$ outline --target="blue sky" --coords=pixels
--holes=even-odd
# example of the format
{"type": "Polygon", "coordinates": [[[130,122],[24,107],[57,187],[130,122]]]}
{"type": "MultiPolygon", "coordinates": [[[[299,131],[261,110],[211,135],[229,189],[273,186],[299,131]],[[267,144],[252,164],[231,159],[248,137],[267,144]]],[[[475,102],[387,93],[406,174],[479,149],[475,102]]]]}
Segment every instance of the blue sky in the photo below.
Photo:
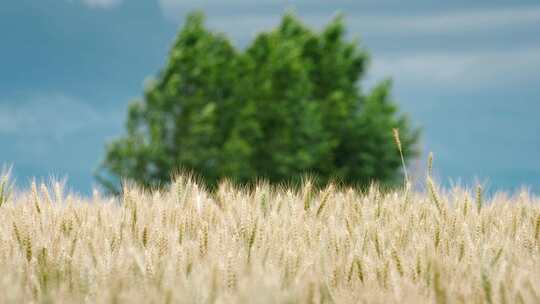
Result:
{"type": "MultiPolygon", "coordinates": [[[[441,181],[483,182],[491,189],[513,190],[526,184],[535,192],[540,192],[540,123],[537,118],[540,112],[540,1],[441,1],[355,0],[313,1],[227,0],[19,0],[0,3],[0,137],[0,164],[11,164],[18,183],[23,185],[31,178],[68,177],[68,185],[74,190],[87,194],[95,182],[91,173],[103,156],[105,142],[122,134],[127,103],[142,94],[144,81],[158,72],[163,67],[169,48],[186,13],[193,9],[205,10],[210,28],[225,32],[240,47],[245,46],[257,32],[276,26],[284,10],[293,10],[310,25],[320,28],[339,11],[345,14],[351,37],[359,37],[361,45],[371,53],[371,65],[363,86],[368,88],[381,79],[392,76],[394,83],[393,97],[423,130],[421,148],[425,154],[433,150],[437,175],[441,181]]],[[[411,165],[411,171],[422,170],[423,159],[411,165]]]]}

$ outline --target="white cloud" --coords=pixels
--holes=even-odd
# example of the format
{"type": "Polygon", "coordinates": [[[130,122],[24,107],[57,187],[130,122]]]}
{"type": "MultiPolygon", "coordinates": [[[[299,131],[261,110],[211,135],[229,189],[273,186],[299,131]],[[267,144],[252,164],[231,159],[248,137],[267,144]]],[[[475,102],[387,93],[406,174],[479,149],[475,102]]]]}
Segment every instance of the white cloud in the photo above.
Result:
{"type": "Polygon", "coordinates": [[[384,57],[374,57],[368,78],[373,81],[390,75],[397,83],[418,87],[429,85],[464,88],[471,87],[475,88],[508,85],[525,84],[540,80],[540,46],[533,48],[502,51],[441,52],[406,54],[384,57]]]}
{"type": "Polygon", "coordinates": [[[41,96],[32,96],[25,98],[20,98],[14,102],[8,102],[4,101],[0,102],[0,134],[29,137],[45,137],[49,139],[60,141],[67,136],[73,134],[82,129],[99,123],[104,119],[94,109],[87,104],[79,100],[60,94],[50,94],[41,96]]]}
{"type": "MultiPolygon", "coordinates": [[[[497,8],[435,12],[429,14],[413,15],[389,15],[369,14],[359,8],[355,11],[350,9],[344,12],[347,18],[347,22],[352,32],[376,34],[420,34],[469,33],[490,31],[518,26],[537,26],[540,22],[540,6],[497,8]]],[[[235,36],[241,33],[245,36],[255,29],[266,29],[277,24],[280,18],[280,14],[234,14],[235,7],[240,7],[249,2],[245,0],[231,0],[226,3],[232,9],[219,15],[209,16],[209,22],[221,30],[235,36]]],[[[209,0],[194,1],[184,0],[159,0],[160,6],[164,15],[169,19],[177,21],[183,17],[187,11],[196,8],[207,8],[220,2],[209,0]]],[[[307,23],[313,26],[321,26],[329,21],[335,13],[336,5],[328,6],[328,11],[324,13],[316,12],[306,14],[302,13],[302,1],[296,1],[296,10],[307,23]]],[[[289,8],[290,1],[281,1],[261,0],[266,4],[270,3],[278,5],[282,4],[283,9],[289,8]]]]}
{"type": "MultiPolygon", "coordinates": [[[[221,3],[225,3],[219,0],[158,0],[161,8],[165,11],[178,11],[182,9],[199,7],[200,8],[206,7],[221,3]]],[[[250,0],[226,0],[226,4],[232,8],[252,3],[250,0]]],[[[258,0],[256,3],[260,5],[265,4],[287,5],[290,1],[286,0],[258,0]]],[[[305,2],[305,0],[299,2],[305,2]]]]}
{"type": "Polygon", "coordinates": [[[111,8],[120,5],[123,0],[83,0],[83,3],[89,7],[94,8],[103,8],[101,9],[111,8]]]}
{"type": "Polygon", "coordinates": [[[540,22],[540,6],[532,6],[530,7],[525,7],[498,9],[473,10],[448,12],[429,15],[395,16],[373,16],[349,15],[348,23],[351,27],[361,29],[362,31],[374,33],[404,33],[427,34],[458,33],[462,33],[466,34],[471,32],[492,31],[502,28],[511,28],[517,26],[537,26],[540,22]]]}

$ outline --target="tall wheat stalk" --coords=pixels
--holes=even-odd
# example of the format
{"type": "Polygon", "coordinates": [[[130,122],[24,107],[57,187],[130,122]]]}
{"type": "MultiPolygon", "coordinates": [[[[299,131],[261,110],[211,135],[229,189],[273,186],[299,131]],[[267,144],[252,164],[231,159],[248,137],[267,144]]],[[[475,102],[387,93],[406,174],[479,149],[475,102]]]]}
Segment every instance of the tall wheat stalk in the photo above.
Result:
{"type": "Polygon", "coordinates": [[[399,152],[402,164],[402,166],[404,174],[404,183],[407,189],[410,187],[410,180],[409,180],[405,161],[399,132],[399,129],[395,128],[391,131],[393,131],[393,137],[399,152]]]}

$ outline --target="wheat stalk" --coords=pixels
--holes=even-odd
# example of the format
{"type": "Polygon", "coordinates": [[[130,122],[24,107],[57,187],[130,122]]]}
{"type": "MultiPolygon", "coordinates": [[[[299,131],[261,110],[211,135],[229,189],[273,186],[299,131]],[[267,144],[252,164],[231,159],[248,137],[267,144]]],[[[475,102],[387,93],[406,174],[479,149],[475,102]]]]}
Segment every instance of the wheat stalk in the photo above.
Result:
{"type": "Polygon", "coordinates": [[[395,128],[392,130],[393,134],[394,140],[397,146],[400,156],[402,164],[403,171],[404,173],[404,182],[406,186],[407,190],[410,186],[409,187],[410,183],[408,176],[406,165],[403,152],[402,145],[400,138],[399,129],[395,128]]]}

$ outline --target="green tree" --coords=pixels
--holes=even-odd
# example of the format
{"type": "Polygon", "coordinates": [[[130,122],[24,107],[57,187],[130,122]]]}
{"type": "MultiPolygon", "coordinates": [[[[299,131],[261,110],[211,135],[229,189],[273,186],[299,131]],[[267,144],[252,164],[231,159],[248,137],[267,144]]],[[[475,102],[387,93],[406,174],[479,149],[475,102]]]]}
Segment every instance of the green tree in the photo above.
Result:
{"type": "Polygon", "coordinates": [[[144,186],[165,185],[170,179],[170,175],[180,169],[187,169],[198,173],[210,187],[226,177],[240,183],[247,183],[262,177],[272,182],[293,181],[305,174],[315,175],[322,184],[335,177],[347,183],[367,184],[373,181],[389,184],[395,183],[401,175],[399,154],[393,142],[392,129],[399,127],[405,158],[411,159],[418,133],[398,110],[390,98],[390,81],[384,81],[367,94],[362,93],[359,83],[366,70],[368,55],[358,47],[358,41],[347,41],[343,19],[338,16],[320,32],[313,31],[303,24],[292,14],[286,14],[277,28],[269,32],[259,34],[245,51],[236,50],[226,37],[205,28],[203,14],[193,12],[187,18],[170,53],[166,67],[146,89],[143,99],[130,104],[127,121],[127,134],[108,145],[106,156],[98,172],[98,179],[111,190],[117,187],[119,177],[133,180],[144,186]]]}

